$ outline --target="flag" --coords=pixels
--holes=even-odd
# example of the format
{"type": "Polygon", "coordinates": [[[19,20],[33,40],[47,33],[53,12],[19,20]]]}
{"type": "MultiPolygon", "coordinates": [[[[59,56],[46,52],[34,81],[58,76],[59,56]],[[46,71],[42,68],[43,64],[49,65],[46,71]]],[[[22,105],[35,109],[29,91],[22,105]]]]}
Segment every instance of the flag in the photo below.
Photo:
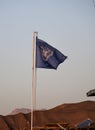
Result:
{"type": "Polygon", "coordinates": [[[57,68],[60,63],[64,62],[64,60],[68,57],[63,54],[58,50],[50,45],[44,41],[40,39],[36,38],[36,68],[42,68],[53,69],[57,69],[57,68]]]}

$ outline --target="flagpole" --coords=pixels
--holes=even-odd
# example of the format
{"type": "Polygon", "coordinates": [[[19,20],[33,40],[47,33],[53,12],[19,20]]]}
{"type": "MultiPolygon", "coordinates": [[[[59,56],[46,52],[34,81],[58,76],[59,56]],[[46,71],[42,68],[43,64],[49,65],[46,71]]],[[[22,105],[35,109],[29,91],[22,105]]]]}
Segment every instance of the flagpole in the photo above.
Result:
{"type": "Polygon", "coordinates": [[[36,52],[35,54],[36,50],[36,37],[38,36],[38,32],[33,32],[33,36],[32,47],[32,97],[31,110],[31,130],[33,130],[34,124],[34,114],[36,103],[36,85],[35,87],[36,83],[36,69],[35,65],[36,61],[35,63],[36,59],[36,52]]]}

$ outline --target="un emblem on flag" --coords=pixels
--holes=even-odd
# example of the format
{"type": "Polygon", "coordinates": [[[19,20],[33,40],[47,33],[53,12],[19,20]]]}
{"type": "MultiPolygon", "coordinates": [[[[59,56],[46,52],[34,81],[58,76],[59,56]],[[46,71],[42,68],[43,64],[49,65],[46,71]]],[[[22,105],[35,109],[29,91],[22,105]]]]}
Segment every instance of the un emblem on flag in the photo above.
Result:
{"type": "Polygon", "coordinates": [[[41,50],[42,57],[44,61],[48,61],[48,60],[52,55],[53,57],[53,51],[51,50],[47,47],[40,46],[41,50]]]}

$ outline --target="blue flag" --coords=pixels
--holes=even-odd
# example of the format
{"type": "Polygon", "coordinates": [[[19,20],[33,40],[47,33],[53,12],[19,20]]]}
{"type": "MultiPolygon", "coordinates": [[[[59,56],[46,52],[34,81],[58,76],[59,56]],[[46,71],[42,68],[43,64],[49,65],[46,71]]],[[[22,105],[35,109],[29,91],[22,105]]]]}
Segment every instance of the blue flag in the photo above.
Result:
{"type": "Polygon", "coordinates": [[[64,55],[60,52],[60,51],[55,48],[51,46],[47,43],[44,41],[37,38],[36,39],[36,68],[42,68],[53,69],[57,69],[57,68],[60,63],[64,62],[64,60],[68,57],[64,55]]]}

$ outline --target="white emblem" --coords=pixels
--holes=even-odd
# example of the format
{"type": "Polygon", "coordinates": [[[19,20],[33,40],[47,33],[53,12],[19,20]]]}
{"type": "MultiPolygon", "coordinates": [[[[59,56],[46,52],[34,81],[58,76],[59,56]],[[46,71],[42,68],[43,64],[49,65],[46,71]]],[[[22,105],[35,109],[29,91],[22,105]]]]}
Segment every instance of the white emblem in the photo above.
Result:
{"type": "Polygon", "coordinates": [[[48,61],[48,60],[52,55],[53,57],[53,51],[52,51],[48,48],[41,46],[40,46],[42,54],[42,57],[44,61],[48,61]]]}

